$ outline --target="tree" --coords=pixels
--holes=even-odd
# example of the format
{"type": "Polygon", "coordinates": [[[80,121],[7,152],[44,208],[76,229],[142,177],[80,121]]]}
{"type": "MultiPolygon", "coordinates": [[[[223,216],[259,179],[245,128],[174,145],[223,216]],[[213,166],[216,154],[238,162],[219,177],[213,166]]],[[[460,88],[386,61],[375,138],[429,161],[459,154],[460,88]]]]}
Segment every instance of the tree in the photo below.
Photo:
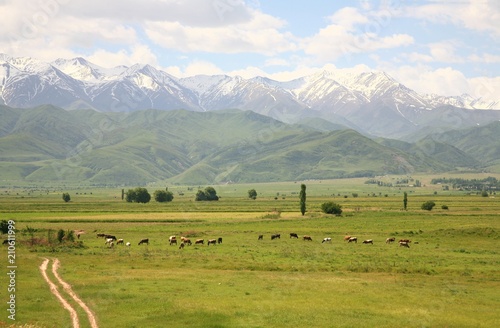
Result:
{"type": "Polygon", "coordinates": [[[206,187],[205,190],[198,190],[197,195],[196,193],[195,201],[215,201],[219,200],[219,198],[216,193],[216,190],[212,187],[206,187]]]}
{"type": "Polygon", "coordinates": [[[304,215],[306,211],[306,186],[305,184],[301,184],[301,189],[299,197],[300,199],[300,210],[302,215],[304,215]]]}
{"type": "Polygon", "coordinates": [[[168,191],[160,190],[156,190],[154,193],[154,197],[155,201],[160,202],[169,202],[173,200],[174,196],[172,192],[168,191]]]}
{"type": "Polygon", "coordinates": [[[248,190],[248,197],[254,200],[256,199],[257,195],[257,193],[255,189],[250,189],[252,190],[248,190]]]}
{"type": "Polygon", "coordinates": [[[404,210],[407,210],[407,200],[408,202],[407,196],[407,192],[404,192],[404,196],[403,200],[404,210]]]}
{"type": "Polygon", "coordinates": [[[426,201],[428,202],[423,203],[421,207],[424,211],[425,210],[431,211],[435,205],[435,202],[431,201],[426,201]]]}
{"type": "Polygon", "coordinates": [[[127,202],[147,203],[151,200],[151,196],[148,192],[146,188],[137,187],[137,188],[128,190],[125,198],[127,202]]]}
{"type": "Polygon", "coordinates": [[[321,205],[321,208],[324,213],[329,214],[341,215],[342,212],[341,205],[337,204],[333,202],[326,202],[321,205]]]}
{"type": "Polygon", "coordinates": [[[65,202],[69,202],[71,198],[69,194],[70,193],[64,193],[62,194],[62,198],[65,202]]]}

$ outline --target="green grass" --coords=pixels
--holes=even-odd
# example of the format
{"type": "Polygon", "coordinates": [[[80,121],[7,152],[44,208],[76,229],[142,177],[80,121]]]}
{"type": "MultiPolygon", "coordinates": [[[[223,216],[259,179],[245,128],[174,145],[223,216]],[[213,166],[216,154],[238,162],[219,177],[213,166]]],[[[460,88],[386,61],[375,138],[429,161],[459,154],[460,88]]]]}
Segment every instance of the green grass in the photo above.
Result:
{"type": "MultiPolygon", "coordinates": [[[[216,203],[196,203],[189,194],[177,197],[169,204],[128,204],[114,198],[119,191],[97,189],[76,197],[66,205],[58,194],[0,196],[0,211],[3,218],[15,220],[17,228],[18,302],[17,326],[31,324],[37,327],[65,327],[70,325],[69,316],[51,294],[38,269],[44,258],[59,258],[61,262],[60,274],[95,312],[101,327],[164,327],[169,324],[191,327],[274,327],[297,326],[335,327],[394,326],[423,327],[492,327],[498,325],[500,259],[498,253],[500,203],[498,199],[460,193],[434,194],[432,185],[409,195],[409,211],[401,211],[402,194],[377,197],[362,195],[374,192],[360,180],[337,181],[308,182],[307,214],[300,216],[298,196],[289,194],[301,184],[252,185],[262,195],[254,201],[243,197],[250,185],[231,185],[217,189],[222,198],[216,203]],[[22,234],[27,226],[37,229],[35,237],[46,240],[49,230],[83,229],[87,232],[80,239],[84,247],[57,245],[29,246],[30,236],[22,234]],[[319,212],[319,205],[330,197],[323,195],[329,188],[340,190],[361,190],[358,198],[336,196],[333,200],[342,204],[344,212],[342,217],[327,216],[319,212]],[[167,237],[173,234],[205,239],[223,237],[223,244],[214,246],[187,246],[182,250],[168,244],[167,237]],[[95,232],[111,233],[132,243],[132,247],[118,246],[109,250],[95,232]],[[389,236],[412,239],[410,249],[384,243],[389,236]],[[433,211],[422,211],[419,206],[428,199],[437,203],[433,211]],[[312,236],[312,242],[288,238],[290,232],[312,236]],[[356,235],[360,242],[350,245],[342,240],[346,233],[356,235]],[[285,199],[273,200],[277,189],[286,194],[285,199]],[[151,245],[137,245],[138,240],[148,237],[151,245]],[[333,238],[332,244],[321,244],[322,237],[333,238]],[[281,233],[282,239],[270,240],[272,233],[281,233]],[[361,244],[363,239],[374,239],[374,245],[361,244]],[[449,210],[441,210],[441,204],[449,205],[449,210]],[[264,240],[256,240],[259,234],[264,234],[264,240]]],[[[83,311],[78,310],[84,328],[89,326],[83,311]]],[[[11,324],[3,315],[0,323],[11,324]]]]}

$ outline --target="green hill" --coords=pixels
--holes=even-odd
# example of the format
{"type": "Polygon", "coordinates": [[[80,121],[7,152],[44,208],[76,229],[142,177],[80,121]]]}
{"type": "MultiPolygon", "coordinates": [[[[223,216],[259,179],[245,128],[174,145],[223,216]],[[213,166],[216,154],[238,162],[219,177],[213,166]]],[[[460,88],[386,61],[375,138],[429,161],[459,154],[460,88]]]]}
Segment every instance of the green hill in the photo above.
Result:
{"type": "Polygon", "coordinates": [[[30,109],[16,109],[0,105],[0,179],[6,181],[77,182],[101,185],[140,185],[154,181],[166,180],[179,183],[204,184],[230,181],[237,182],[258,182],[367,176],[421,172],[442,172],[464,167],[477,168],[498,163],[499,144],[490,140],[491,146],[487,147],[468,139],[479,138],[483,134],[498,133],[498,125],[487,126],[489,130],[461,132],[460,137],[446,134],[423,139],[415,144],[387,139],[373,140],[345,127],[307,119],[300,125],[289,125],[251,111],[229,110],[206,112],[146,110],[127,113],[102,113],[89,110],[68,111],[52,106],[42,106],[30,109]],[[461,141],[456,144],[450,144],[456,137],[461,141]]]}

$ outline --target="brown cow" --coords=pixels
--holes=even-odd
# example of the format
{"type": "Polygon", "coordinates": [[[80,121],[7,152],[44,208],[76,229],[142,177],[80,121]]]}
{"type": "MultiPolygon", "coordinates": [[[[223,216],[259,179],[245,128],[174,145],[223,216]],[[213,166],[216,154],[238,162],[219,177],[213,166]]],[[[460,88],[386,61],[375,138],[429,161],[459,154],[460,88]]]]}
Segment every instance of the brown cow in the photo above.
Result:
{"type": "Polygon", "coordinates": [[[176,244],[177,246],[177,241],[176,236],[170,236],[169,239],[169,245],[176,244]]]}
{"type": "Polygon", "coordinates": [[[363,244],[372,244],[373,246],[373,240],[371,239],[367,239],[369,240],[365,240],[364,239],[363,244]]]}
{"type": "Polygon", "coordinates": [[[303,238],[304,241],[309,240],[307,241],[312,241],[312,238],[310,236],[306,235],[304,235],[303,238]]]}
{"type": "Polygon", "coordinates": [[[220,237],[217,239],[217,243],[220,244],[222,243],[222,237],[220,237]]]}
{"type": "Polygon", "coordinates": [[[399,242],[402,242],[411,243],[411,240],[407,239],[400,239],[399,242]]]}
{"type": "Polygon", "coordinates": [[[350,235],[346,235],[344,238],[344,241],[350,241],[348,240],[352,237],[350,235]]]}
{"type": "Polygon", "coordinates": [[[275,234],[271,235],[271,240],[278,239],[280,239],[280,234],[275,234]]]}
{"type": "Polygon", "coordinates": [[[391,237],[386,239],[386,244],[389,244],[395,241],[395,237],[391,237]]]}
{"type": "Polygon", "coordinates": [[[258,240],[263,240],[263,235],[259,235],[258,238],[258,240]]]}
{"type": "Polygon", "coordinates": [[[297,238],[298,239],[299,238],[297,234],[295,233],[290,233],[290,238],[297,238]]]}
{"type": "Polygon", "coordinates": [[[207,246],[209,246],[211,244],[216,245],[217,241],[216,239],[209,239],[207,242],[207,246]]]}
{"type": "Polygon", "coordinates": [[[147,238],[143,239],[138,243],[138,245],[145,244],[149,245],[149,239],[147,238]]]}
{"type": "Polygon", "coordinates": [[[181,242],[179,246],[179,249],[183,249],[185,245],[184,242],[181,242]]]}
{"type": "Polygon", "coordinates": [[[204,244],[204,239],[197,239],[195,242],[195,244],[204,244]]]}

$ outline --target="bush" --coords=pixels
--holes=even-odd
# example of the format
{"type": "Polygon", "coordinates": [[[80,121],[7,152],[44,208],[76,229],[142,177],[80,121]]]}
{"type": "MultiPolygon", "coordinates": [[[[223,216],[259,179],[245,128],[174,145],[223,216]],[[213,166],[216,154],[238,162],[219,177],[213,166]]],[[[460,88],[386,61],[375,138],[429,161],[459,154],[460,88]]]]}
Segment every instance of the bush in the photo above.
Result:
{"type": "Polygon", "coordinates": [[[215,201],[219,200],[219,198],[216,194],[216,192],[214,188],[212,187],[206,187],[204,191],[200,190],[199,189],[196,195],[195,200],[196,201],[215,201]]]}
{"type": "Polygon", "coordinates": [[[65,231],[63,229],[59,229],[61,230],[58,230],[57,237],[57,241],[58,239],[59,243],[62,243],[63,239],[64,241],[65,231]]]}
{"type": "Polygon", "coordinates": [[[428,201],[424,203],[423,203],[421,207],[424,211],[425,210],[431,211],[436,204],[434,204],[436,203],[432,201],[428,201]]]}
{"type": "Polygon", "coordinates": [[[257,193],[255,189],[250,189],[252,190],[248,190],[248,197],[254,200],[256,199],[257,195],[257,193]]]}
{"type": "Polygon", "coordinates": [[[169,202],[173,200],[174,196],[172,192],[168,191],[160,190],[156,190],[154,193],[154,197],[155,201],[160,202],[169,202]]]}
{"type": "Polygon", "coordinates": [[[151,196],[148,192],[146,188],[136,187],[138,188],[133,189],[129,189],[127,193],[125,198],[127,202],[147,203],[151,200],[151,196]]]}
{"type": "Polygon", "coordinates": [[[341,215],[342,212],[341,205],[337,204],[333,202],[326,202],[321,205],[321,208],[324,213],[328,214],[341,215]]]}
{"type": "Polygon", "coordinates": [[[69,194],[70,193],[64,193],[62,194],[62,198],[65,202],[69,202],[71,198],[69,194]]]}
{"type": "Polygon", "coordinates": [[[444,210],[448,210],[449,209],[447,205],[443,205],[440,207],[444,210]]]}

